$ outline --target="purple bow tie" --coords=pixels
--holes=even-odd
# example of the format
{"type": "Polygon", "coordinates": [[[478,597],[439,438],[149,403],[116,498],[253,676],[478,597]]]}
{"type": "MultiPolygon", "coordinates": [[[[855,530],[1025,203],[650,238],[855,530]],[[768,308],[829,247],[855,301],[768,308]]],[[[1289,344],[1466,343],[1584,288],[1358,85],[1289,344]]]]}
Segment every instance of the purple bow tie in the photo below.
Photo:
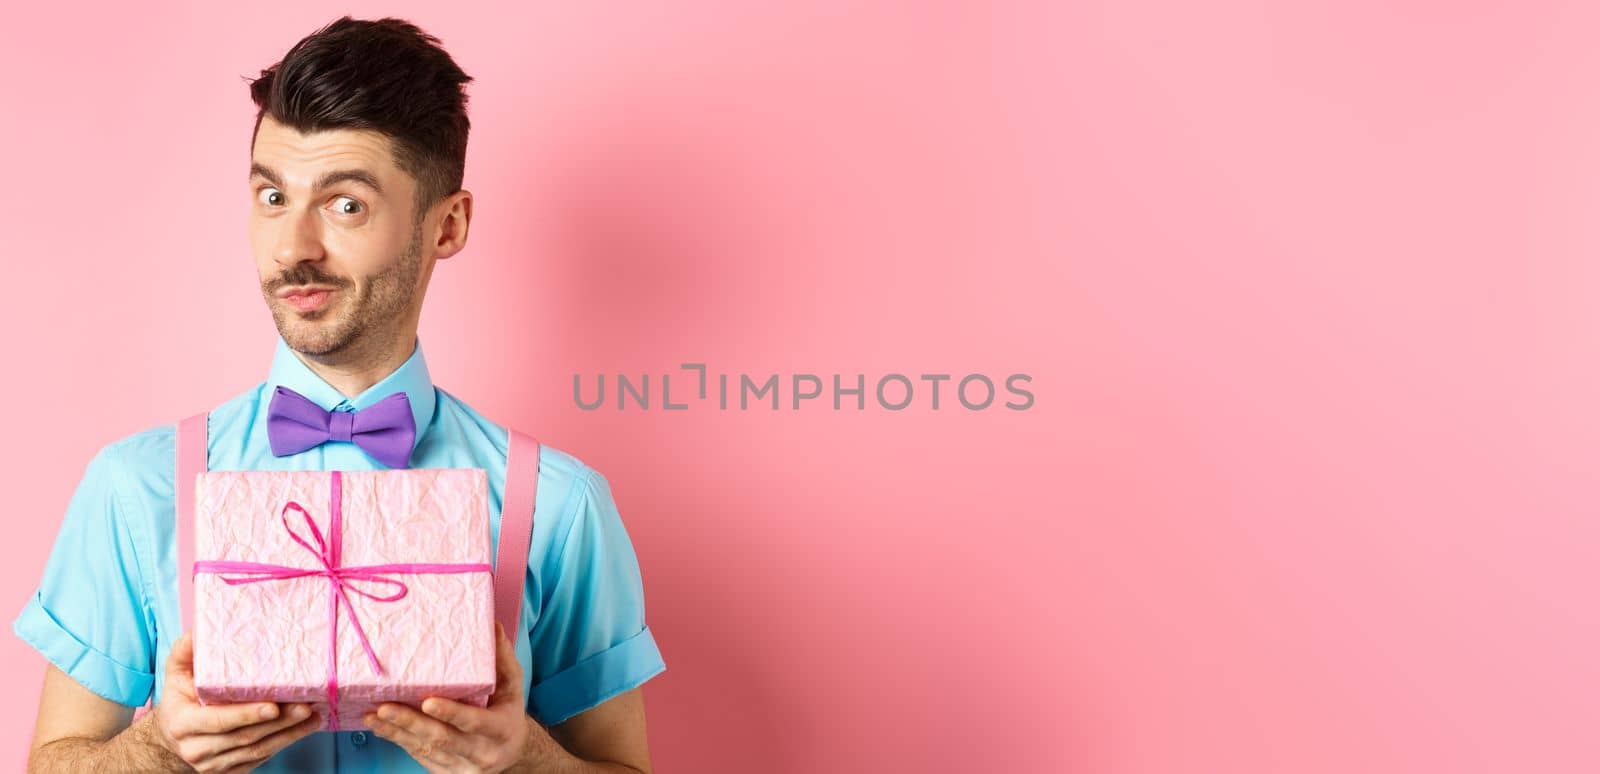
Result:
{"type": "Polygon", "coordinates": [[[393,468],[408,468],[415,437],[415,420],[406,393],[402,391],[388,395],[372,406],[353,412],[326,411],[301,394],[283,386],[277,386],[268,408],[267,420],[268,438],[273,454],[280,457],[297,453],[330,441],[352,441],[375,459],[393,468]]]}

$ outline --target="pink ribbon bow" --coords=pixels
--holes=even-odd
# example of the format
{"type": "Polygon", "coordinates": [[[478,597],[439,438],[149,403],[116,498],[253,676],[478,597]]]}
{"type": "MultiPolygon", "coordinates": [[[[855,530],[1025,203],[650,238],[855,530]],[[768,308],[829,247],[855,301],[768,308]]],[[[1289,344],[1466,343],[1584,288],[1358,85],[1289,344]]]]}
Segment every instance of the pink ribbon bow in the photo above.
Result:
{"type": "Polygon", "coordinates": [[[445,573],[492,572],[492,566],[487,563],[400,563],[347,567],[341,566],[341,471],[331,471],[330,541],[325,542],[322,534],[307,510],[295,501],[288,502],[280,513],[280,518],[291,538],[315,555],[323,567],[312,569],[265,563],[212,560],[194,561],[193,573],[242,573],[256,577],[222,578],[229,585],[312,576],[328,577],[330,585],[329,610],[329,651],[327,689],[329,700],[330,730],[338,731],[337,668],[337,637],[339,604],[342,600],[373,669],[380,674],[384,672],[346,594],[352,591],[379,602],[398,601],[409,592],[405,583],[381,575],[397,573],[445,573]],[[302,514],[315,542],[315,547],[300,537],[289,523],[287,513],[292,508],[302,514]],[[354,586],[355,579],[398,586],[398,591],[388,596],[377,596],[354,586]]]}

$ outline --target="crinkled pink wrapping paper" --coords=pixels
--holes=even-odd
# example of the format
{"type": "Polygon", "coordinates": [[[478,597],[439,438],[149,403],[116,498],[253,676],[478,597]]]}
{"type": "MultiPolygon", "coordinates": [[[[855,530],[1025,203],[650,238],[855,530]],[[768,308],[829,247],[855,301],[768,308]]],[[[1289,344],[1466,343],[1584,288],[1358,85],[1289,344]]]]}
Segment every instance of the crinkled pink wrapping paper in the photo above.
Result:
{"type": "MultiPolygon", "coordinates": [[[[405,582],[410,590],[400,601],[380,602],[352,593],[348,596],[386,675],[375,674],[343,607],[339,614],[338,646],[339,729],[363,729],[362,714],[382,701],[397,701],[417,706],[430,694],[484,706],[496,682],[492,579],[488,571],[450,574],[399,573],[386,576],[405,582]]],[[[255,701],[312,702],[330,729],[326,692],[330,582],[321,576],[228,585],[215,572],[194,575],[195,687],[202,704],[255,701]]],[[[393,563],[492,563],[486,475],[482,469],[401,469],[342,473],[342,566],[393,563]]],[[[279,514],[291,499],[305,508],[328,539],[331,471],[206,471],[197,477],[195,559],[260,562],[310,568],[322,566],[313,554],[290,537],[279,514]]],[[[291,510],[288,521],[303,539],[315,546],[303,515],[291,510]]],[[[362,589],[384,597],[396,590],[393,586],[355,581],[362,589]]]]}

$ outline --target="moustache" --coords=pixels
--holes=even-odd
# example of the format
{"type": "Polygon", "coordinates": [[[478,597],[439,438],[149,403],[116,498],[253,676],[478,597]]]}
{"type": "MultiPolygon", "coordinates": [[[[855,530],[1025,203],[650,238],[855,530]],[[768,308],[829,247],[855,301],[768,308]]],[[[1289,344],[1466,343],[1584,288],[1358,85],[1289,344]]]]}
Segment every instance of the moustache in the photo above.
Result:
{"type": "Polygon", "coordinates": [[[338,278],[310,272],[299,272],[281,276],[266,285],[264,289],[270,293],[274,292],[283,287],[309,285],[323,285],[343,289],[349,282],[338,278]]]}

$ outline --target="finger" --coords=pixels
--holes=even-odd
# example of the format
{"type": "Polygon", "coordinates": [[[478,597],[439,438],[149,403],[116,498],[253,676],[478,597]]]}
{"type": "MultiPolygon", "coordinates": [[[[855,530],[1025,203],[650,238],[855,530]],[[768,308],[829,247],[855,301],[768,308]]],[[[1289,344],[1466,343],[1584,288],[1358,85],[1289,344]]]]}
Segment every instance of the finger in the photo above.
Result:
{"type": "Polygon", "coordinates": [[[176,727],[188,735],[223,734],[247,726],[278,718],[282,714],[279,706],[273,702],[253,702],[249,703],[202,705],[192,705],[180,714],[176,727]]]}
{"type": "Polygon", "coordinates": [[[441,697],[428,697],[422,703],[422,712],[452,726],[462,732],[469,735],[488,736],[498,740],[502,739],[504,735],[494,722],[495,716],[492,711],[441,697]]]}
{"type": "Polygon", "coordinates": [[[184,675],[192,678],[193,672],[193,646],[191,632],[185,632],[173,643],[167,662],[167,676],[184,675]]]}
{"type": "Polygon", "coordinates": [[[317,730],[321,724],[321,717],[314,711],[310,716],[299,722],[264,737],[253,743],[235,747],[209,761],[208,770],[229,770],[236,766],[247,765],[265,760],[299,739],[317,730]]]}
{"type": "Polygon", "coordinates": [[[165,684],[163,702],[169,697],[180,697],[179,704],[196,705],[198,701],[192,675],[182,672],[169,672],[165,684]]]}
{"type": "Polygon", "coordinates": [[[177,703],[195,704],[199,702],[194,685],[192,635],[186,631],[174,642],[167,658],[164,694],[181,696],[183,701],[177,703]]]}
{"type": "Polygon", "coordinates": [[[298,725],[313,714],[310,704],[298,703],[285,706],[279,717],[272,720],[253,723],[228,733],[214,734],[201,734],[189,737],[183,744],[206,756],[220,755],[232,749],[252,744],[274,733],[298,725]]]}
{"type": "Polygon", "coordinates": [[[430,762],[449,770],[456,770],[463,767],[466,762],[465,758],[446,749],[436,746],[411,730],[387,721],[371,713],[367,713],[364,717],[368,728],[375,734],[400,746],[409,754],[420,762],[430,762]]]}
{"type": "Polygon", "coordinates": [[[377,719],[404,730],[420,741],[420,746],[465,756],[470,753],[472,746],[468,737],[449,725],[426,715],[408,705],[384,701],[376,710],[377,719]]]}
{"type": "Polygon", "coordinates": [[[509,702],[521,703],[522,670],[521,665],[516,656],[513,644],[507,636],[502,624],[496,621],[497,645],[496,661],[497,677],[496,687],[489,705],[494,706],[509,702]]]}

